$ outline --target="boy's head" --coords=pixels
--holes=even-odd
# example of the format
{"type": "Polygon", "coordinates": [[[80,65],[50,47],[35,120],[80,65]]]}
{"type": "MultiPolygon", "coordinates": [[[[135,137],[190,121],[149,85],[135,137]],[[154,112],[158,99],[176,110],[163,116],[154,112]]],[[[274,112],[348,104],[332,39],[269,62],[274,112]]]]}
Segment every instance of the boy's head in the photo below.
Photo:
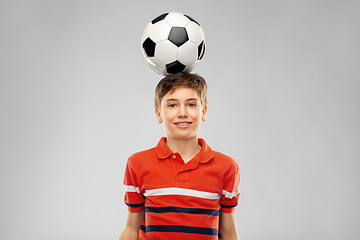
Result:
{"type": "Polygon", "coordinates": [[[192,74],[181,72],[164,77],[158,84],[155,91],[155,108],[160,109],[162,99],[168,92],[172,92],[179,88],[185,87],[186,88],[194,89],[197,93],[203,108],[207,105],[207,98],[206,100],[207,92],[207,84],[204,78],[196,74],[192,74]]]}

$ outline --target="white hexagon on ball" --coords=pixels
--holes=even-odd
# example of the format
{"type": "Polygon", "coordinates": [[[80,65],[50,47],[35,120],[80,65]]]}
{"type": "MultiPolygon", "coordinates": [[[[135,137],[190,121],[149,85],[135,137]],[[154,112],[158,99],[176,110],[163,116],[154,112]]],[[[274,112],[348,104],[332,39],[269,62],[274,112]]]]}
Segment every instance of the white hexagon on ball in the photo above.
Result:
{"type": "Polygon", "coordinates": [[[147,58],[147,61],[151,69],[152,69],[156,72],[162,75],[167,75],[167,70],[165,65],[160,62],[154,57],[151,57],[147,58]]]}
{"type": "Polygon", "coordinates": [[[183,15],[185,14],[175,12],[171,12],[166,16],[165,21],[166,21],[173,27],[184,27],[189,23],[190,19],[185,16],[183,15]]]}
{"type": "Polygon", "coordinates": [[[193,42],[189,41],[186,42],[186,43],[179,47],[178,52],[178,60],[183,64],[187,66],[192,64],[197,61],[198,55],[198,47],[193,42]]]}
{"type": "Polygon", "coordinates": [[[156,23],[149,29],[148,36],[156,43],[166,40],[168,36],[171,29],[171,25],[170,25],[165,21],[161,21],[156,23]]]}
{"type": "Polygon", "coordinates": [[[200,60],[197,60],[196,62],[191,65],[187,66],[184,70],[184,72],[188,73],[192,72],[195,67],[196,69],[196,67],[200,62],[200,60]]]}
{"type": "Polygon", "coordinates": [[[147,39],[149,35],[149,31],[152,26],[152,23],[150,22],[146,25],[141,38],[141,45],[146,39],[146,37],[147,39]]]}
{"type": "Polygon", "coordinates": [[[187,31],[190,42],[191,41],[197,45],[199,45],[204,39],[202,32],[200,30],[199,25],[194,22],[190,21],[188,25],[185,28],[187,31]]]}
{"type": "Polygon", "coordinates": [[[174,44],[167,40],[161,42],[156,44],[155,51],[155,57],[157,60],[165,65],[175,61],[177,60],[178,50],[178,48],[174,44]]]}

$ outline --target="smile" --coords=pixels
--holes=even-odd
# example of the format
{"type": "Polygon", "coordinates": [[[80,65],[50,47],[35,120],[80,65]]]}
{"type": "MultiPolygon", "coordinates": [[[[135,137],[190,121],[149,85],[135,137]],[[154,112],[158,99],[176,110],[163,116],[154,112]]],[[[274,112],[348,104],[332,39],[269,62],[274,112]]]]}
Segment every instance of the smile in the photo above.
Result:
{"type": "Polygon", "coordinates": [[[191,124],[191,122],[177,122],[179,123],[175,123],[175,125],[180,126],[187,126],[191,124]]]}

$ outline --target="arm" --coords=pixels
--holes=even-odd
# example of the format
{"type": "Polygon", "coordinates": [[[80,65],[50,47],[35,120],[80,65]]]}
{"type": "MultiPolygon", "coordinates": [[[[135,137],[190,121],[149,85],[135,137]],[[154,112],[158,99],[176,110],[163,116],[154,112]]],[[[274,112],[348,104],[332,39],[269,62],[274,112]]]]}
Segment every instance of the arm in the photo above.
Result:
{"type": "Polygon", "coordinates": [[[140,226],[143,222],[145,218],[145,210],[143,210],[139,212],[129,212],[128,215],[125,229],[123,231],[120,236],[119,240],[137,240],[138,231],[140,226]]]}
{"type": "Polygon", "coordinates": [[[220,227],[220,232],[223,240],[238,240],[239,238],[236,226],[235,219],[235,212],[229,213],[225,213],[220,211],[219,221],[220,227]]]}

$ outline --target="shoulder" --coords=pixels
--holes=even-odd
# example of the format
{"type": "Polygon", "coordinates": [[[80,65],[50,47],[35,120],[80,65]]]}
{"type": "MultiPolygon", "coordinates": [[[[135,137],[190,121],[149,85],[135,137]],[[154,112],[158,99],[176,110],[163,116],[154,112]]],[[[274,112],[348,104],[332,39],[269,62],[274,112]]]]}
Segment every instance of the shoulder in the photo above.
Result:
{"type": "Polygon", "coordinates": [[[132,165],[145,164],[143,163],[149,162],[150,158],[151,159],[157,158],[157,155],[154,147],[149,149],[140,151],[132,154],[128,159],[128,163],[129,163],[132,165]]]}
{"type": "Polygon", "coordinates": [[[239,164],[231,157],[225,154],[218,151],[213,151],[214,154],[213,161],[216,166],[218,166],[218,169],[222,169],[223,171],[227,173],[232,174],[239,172],[240,172],[239,164]]]}
{"type": "Polygon", "coordinates": [[[218,151],[213,151],[214,155],[214,160],[219,161],[220,161],[224,164],[235,165],[233,166],[238,166],[238,163],[231,157],[218,151]]]}
{"type": "Polygon", "coordinates": [[[214,157],[213,159],[216,164],[217,168],[218,170],[219,168],[219,173],[222,174],[224,183],[228,183],[233,181],[237,182],[240,181],[240,168],[238,163],[231,157],[220,152],[216,151],[214,151],[214,157]]]}

